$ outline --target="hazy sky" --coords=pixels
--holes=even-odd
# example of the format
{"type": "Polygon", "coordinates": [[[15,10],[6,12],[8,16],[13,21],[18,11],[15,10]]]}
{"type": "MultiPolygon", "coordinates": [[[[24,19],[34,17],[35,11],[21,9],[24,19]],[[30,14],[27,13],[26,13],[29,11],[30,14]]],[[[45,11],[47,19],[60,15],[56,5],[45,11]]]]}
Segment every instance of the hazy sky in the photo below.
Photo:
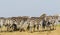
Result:
{"type": "Polygon", "coordinates": [[[45,13],[49,15],[58,14],[60,14],[60,0],[0,0],[0,17],[7,17],[11,16],[9,17],[14,16],[39,16],[43,13],[45,13]]]}

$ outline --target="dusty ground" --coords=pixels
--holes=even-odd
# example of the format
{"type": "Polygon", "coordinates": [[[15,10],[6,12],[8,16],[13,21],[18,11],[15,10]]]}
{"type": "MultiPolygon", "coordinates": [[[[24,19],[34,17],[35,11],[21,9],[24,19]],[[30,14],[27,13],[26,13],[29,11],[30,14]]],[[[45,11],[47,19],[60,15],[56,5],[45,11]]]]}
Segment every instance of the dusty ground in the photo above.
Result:
{"type": "Polygon", "coordinates": [[[36,32],[32,33],[26,32],[18,32],[20,31],[12,32],[4,32],[0,33],[0,35],[60,35],[60,27],[58,26],[56,30],[52,31],[48,31],[42,32],[36,32]]]}

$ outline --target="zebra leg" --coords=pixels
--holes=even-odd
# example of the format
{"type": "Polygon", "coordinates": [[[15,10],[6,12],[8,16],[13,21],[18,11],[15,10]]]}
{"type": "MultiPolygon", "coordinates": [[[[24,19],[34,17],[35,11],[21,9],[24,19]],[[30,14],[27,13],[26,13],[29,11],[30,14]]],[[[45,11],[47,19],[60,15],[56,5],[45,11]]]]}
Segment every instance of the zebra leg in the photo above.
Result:
{"type": "Polygon", "coordinates": [[[19,31],[22,32],[22,28],[19,28],[19,31]]]}
{"type": "Polygon", "coordinates": [[[37,28],[35,24],[34,26],[34,30],[35,32],[37,28]]]}
{"type": "Polygon", "coordinates": [[[33,33],[33,27],[30,27],[30,32],[33,33]]]}

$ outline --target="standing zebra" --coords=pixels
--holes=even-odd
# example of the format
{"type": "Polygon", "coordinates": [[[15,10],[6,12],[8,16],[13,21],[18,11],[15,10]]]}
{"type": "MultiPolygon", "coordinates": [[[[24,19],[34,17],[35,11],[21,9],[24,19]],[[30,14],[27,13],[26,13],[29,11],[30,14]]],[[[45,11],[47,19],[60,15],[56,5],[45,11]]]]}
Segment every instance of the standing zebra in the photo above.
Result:
{"type": "Polygon", "coordinates": [[[29,27],[30,29],[29,30],[31,33],[34,32],[34,20],[30,20],[29,27]]]}

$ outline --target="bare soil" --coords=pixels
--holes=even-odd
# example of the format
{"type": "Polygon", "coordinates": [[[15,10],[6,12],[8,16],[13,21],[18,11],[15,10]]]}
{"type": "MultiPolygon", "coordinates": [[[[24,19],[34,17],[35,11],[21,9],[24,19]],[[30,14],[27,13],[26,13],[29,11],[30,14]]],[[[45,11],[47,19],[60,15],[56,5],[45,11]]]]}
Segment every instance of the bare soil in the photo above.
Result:
{"type": "Polygon", "coordinates": [[[0,35],[60,35],[60,27],[56,27],[56,30],[50,31],[38,32],[31,33],[27,32],[21,32],[17,31],[13,32],[0,32],[0,35]]]}

